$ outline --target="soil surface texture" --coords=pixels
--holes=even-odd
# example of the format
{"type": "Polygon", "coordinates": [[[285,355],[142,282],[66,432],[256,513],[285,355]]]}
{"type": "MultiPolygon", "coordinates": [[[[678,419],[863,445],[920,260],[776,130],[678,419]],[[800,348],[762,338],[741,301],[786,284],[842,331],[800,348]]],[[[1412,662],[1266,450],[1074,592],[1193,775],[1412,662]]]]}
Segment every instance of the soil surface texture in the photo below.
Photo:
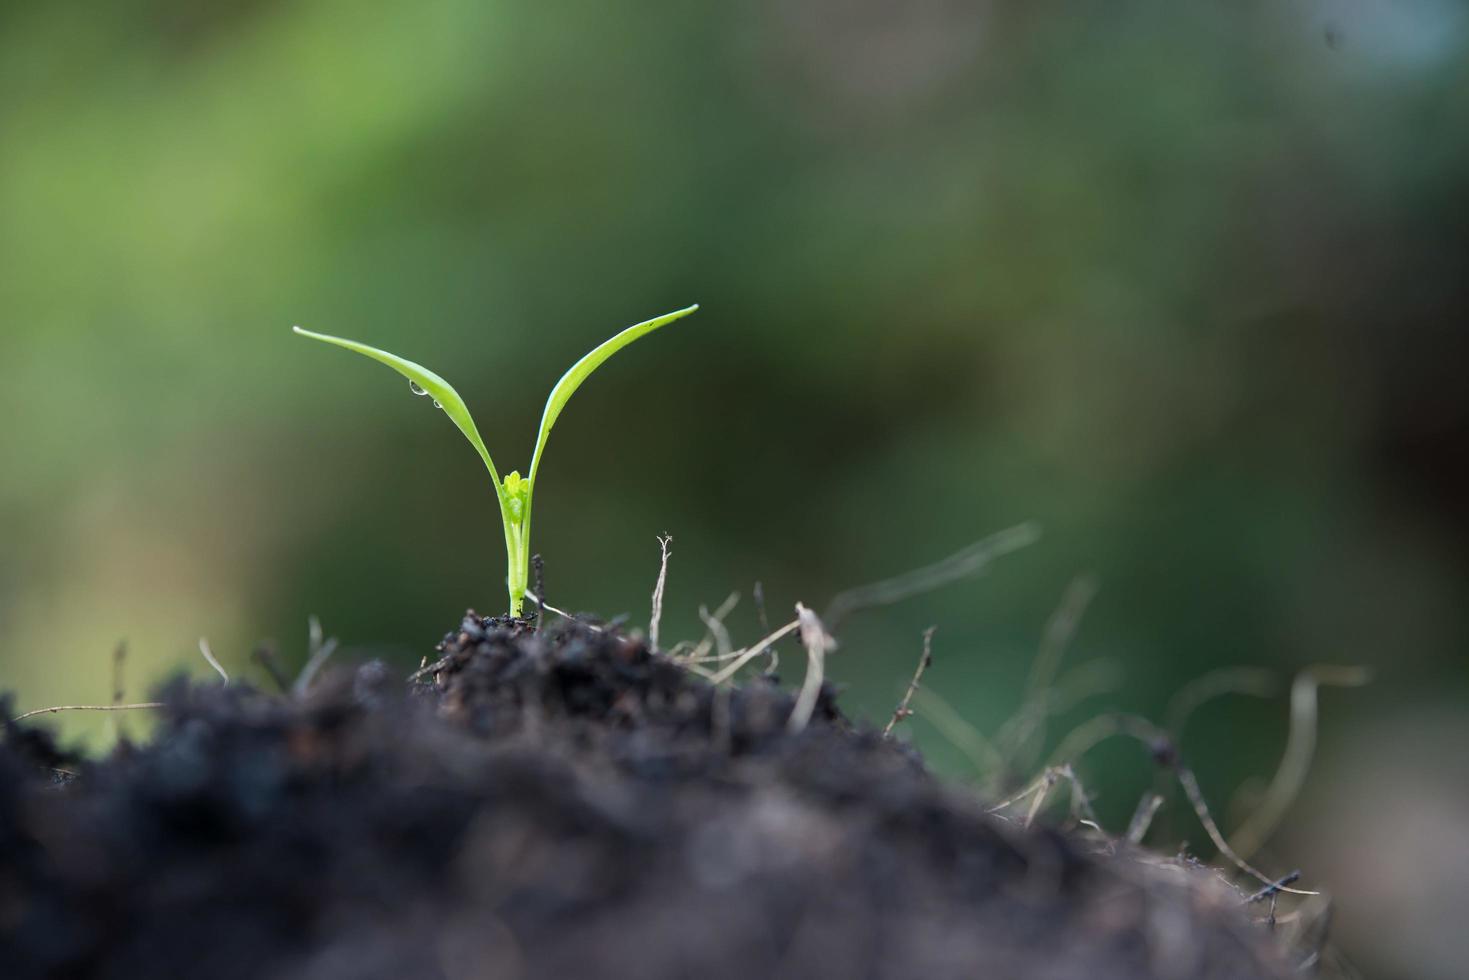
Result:
{"type": "Polygon", "coordinates": [[[828,688],[804,731],[787,732],[795,697],[764,678],[720,689],[620,631],[562,622],[535,633],[527,623],[469,617],[442,643],[432,668],[410,683],[379,663],[325,673],[302,697],[264,693],[241,684],[175,682],[163,692],[162,723],[146,746],[124,745],[102,761],[72,758],[36,726],[8,724],[0,744],[0,977],[225,980],[490,980],[834,978],[1107,980],[1299,977],[1235,891],[1203,868],[1126,849],[1107,856],[1090,843],[986,815],[980,801],[932,776],[910,749],[842,716],[828,688]]]}

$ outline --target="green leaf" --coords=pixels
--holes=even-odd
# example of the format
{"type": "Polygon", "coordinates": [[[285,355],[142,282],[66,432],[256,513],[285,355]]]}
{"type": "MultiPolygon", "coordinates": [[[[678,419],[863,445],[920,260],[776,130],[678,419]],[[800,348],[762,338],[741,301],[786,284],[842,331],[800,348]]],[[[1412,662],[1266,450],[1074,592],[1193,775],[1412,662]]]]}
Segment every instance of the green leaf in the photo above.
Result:
{"type": "Polygon", "coordinates": [[[640,338],[699,309],[696,304],[691,306],[629,327],[595,348],[572,366],[555,386],[545,406],[535,449],[530,467],[528,480],[534,485],[542,455],[551,430],[567,402],[584,381],[611,356],[640,338]]]}
{"type": "Polygon", "coordinates": [[[391,368],[409,380],[416,393],[420,391],[431,397],[460,430],[481,456],[499,492],[500,480],[489,453],[463,400],[454,388],[439,375],[415,363],[381,350],[354,341],[317,333],[296,326],[292,328],[296,334],[352,351],[377,361],[391,368]]]}

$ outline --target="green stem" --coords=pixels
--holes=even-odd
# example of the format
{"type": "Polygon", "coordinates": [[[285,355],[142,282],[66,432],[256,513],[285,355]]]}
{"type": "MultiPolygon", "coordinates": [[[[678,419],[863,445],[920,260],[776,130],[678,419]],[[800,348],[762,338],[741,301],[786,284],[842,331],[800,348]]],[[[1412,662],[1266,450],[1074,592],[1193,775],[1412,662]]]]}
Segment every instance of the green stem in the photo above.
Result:
{"type": "Polygon", "coordinates": [[[503,485],[497,485],[497,489],[504,529],[507,559],[507,583],[511,617],[521,617],[523,610],[524,600],[528,586],[529,564],[529,510],[524,504],[516,505],[503,485]]]}
{"type": "Polygon", "coordinates": [[[523,610],[524,600],[528,587],[529,563],[529,530],[528,525],[523,524],[519,526],[507,526],[507,536],[508,564],[507,583],[510,601],[510,616],[521,617],[523,610]]]}

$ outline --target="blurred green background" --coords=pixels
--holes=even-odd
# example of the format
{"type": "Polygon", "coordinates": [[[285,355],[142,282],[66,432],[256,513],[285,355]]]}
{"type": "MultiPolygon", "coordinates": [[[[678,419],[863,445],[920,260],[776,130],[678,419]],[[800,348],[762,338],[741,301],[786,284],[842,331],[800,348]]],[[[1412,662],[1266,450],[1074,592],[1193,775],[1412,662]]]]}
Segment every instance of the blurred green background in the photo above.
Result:
{"type": "MultiPolygon", "coordinates": [[[[205,671],[193,648],[202,634],[236,673],[263,638],[299,665],[313,612],[356,654],[415,664],[468,607],[499,612],[505,559],[491,487],[462,437],[383,369],[290,337],[291,324],[348,335],[420,360],[452,379],[475,410],[502,471],[525,466],[545,393],[573,359],[620,327],[697,300],[704,311],[621,355],[583,388],[556,429],[538,492],[536,537],[553,603],[645,623],[662,531],[675,535],[664,637],[700,637],[699,605],[745,596],[728,621],[738,643],[758,636],[751,586],[762,581],[771,616],[936,559],[996,529],[1034,518],[1045,539],[972,580],[848,621],[832,668],[854,714],[885,719],[913,668],[923,627],[938,625],[930,685],[978,729],[991,733],[1017,707],[1045,621],[1077,574],[1101,584],[1066,661],[1111,663],[1118,681],[1052,725],[1054,735],[1108,708],[1160,716],[1172,691],[1210,669],[1247,663],[1291,673],[1310,662],[1371,664],[1374,687],[1324,693],[1322,742],[1310,783],[1268,859],[1336,889],[1348,951],[1376,976],[1457,977],[1467,951],[1455,918],[1468,902],[1469,579],[1469,417],[1462,344],[1469,299],[1469,10],[1456,0],[1064,4],[762,0],[730,4],[151,0],[138,3],[0,3],[0,686],[16,691],[15,710],[111,698],[111,650],[128,640],[128,696],[141,697],[172,670],[205,671]]],[[[1200,711],[1184,749],[1217,807],[1274,770],[1286,732],[1285,699],[1220,701],[1200,711]]],[[[1114,830],[1153,777],[1136,745],[1107,744],[1081,767],[1114,830]]],[[[968,762],[919,712],[910,732],[941,770],[965,776],[968,762]]],[[[102,749],[120,722],[94,715],[55,719],[70,736],[102,749]]],[[[1180,811],[1170,841],[1205,839],[1180,811]]],[[[799,650],[789,649],[784,678],[799,681],[799,650]]]]}

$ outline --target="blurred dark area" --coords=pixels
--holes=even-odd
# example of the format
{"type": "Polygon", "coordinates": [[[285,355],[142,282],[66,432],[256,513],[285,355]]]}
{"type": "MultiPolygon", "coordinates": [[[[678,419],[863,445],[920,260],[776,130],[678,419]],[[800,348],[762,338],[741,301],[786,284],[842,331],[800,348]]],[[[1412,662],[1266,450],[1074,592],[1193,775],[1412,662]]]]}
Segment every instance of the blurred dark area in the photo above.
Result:
{"type": "MultiPolygon", "coordinates": [[[[701,638],[700,608],[742,595],[727,622],[737,644],[758,639],[757,581],[774,624],[849,587],[932,562],[1000,528],[1035,519],[1044,538],[974,578],[848,620],[830,667],[853,714],[883,722],[909,680],[926,626],[938,626],[928,684],[978,731],[992,734],[1018,706],[1048,617],[1079,574],[1100,584],[1064,662],[1109,664],[1116,681],[1050,723],[1051,741],[1104,710],[1161,717],[1173,692],[1211,670],[1248,664],[1275,672],[1280,696],[1211,701],[1191,724],[1183,750],[1221,815],[1235,814],[1276,769],[1287,734],[1289,677],[1315,662],[1372,667],[1371,687],[1322,691],[1320,745],[1302,796],[1264,858],[1334,891],[1347,952],[1373,977],[1454,978],[1469,950],[1452,917],[1469,901],[1469,763],[1469,397],[1463,352],[1469,302],[1469,8],[1455,0],[1067,4],[755,0],[727,5],[238,0],[154,3],[0,4],[0,679],[22,709],[111,698],[113,648],[127,641],[126,692],[140,698],[171,672],[208,670],[193,651],[200,635],[242,676],[262,641],[299,666],[314,613],[351,653],[415,666],[468,606],[494,613],[504,601],[502,540],[492,488],[463,438],[382,369],[292,338],[292,324],[356,338],[426,363],[465,395],[503,472],[526,466],[545,394],[574,359],[621,327],[696,301],[703,311],[622,353],[581,389],[556,428],[538,490],[535,534],[553,604],[646,625],[661,532],[674,535],[664,639],[701,638]]],[[[1110,742],[1078,766],[1114,830],[1154,779],[1145,752],[1110,742]]],[[[55,723],[94,750],[147,728],[144,716],[65,715],[55,723]]],[[[922,711],[905,727],[937,768],[968,779],[973,767],[922,711]]],[[[1207,843],[1186,811],[1171,815],[1176,842],[1207,843]]],[[[781,674],[798,683],[802,655],[789,647],[781,674]]]]}

